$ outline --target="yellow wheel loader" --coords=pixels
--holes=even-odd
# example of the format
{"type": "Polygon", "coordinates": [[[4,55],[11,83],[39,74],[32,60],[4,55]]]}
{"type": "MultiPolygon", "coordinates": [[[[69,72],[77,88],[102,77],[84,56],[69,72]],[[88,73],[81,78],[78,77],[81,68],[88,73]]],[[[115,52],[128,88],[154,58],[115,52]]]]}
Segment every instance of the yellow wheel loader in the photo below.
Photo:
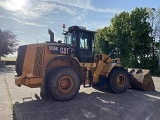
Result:
{"type": "MultiPolygon", "coordinates": [[[[85,87],[90,87],[93,85],[106,86],[107,83],[111,91],[118,94],[126,91],[131,83],[134,85],[134,80],[132,83],[132,79],[138,81],[132,73],[133,72],[128,73],[127,69],[120,66],[120,58],[112,59],[111,60],[111,56],[115,53],[114,49],[109,55],[102,54],[96,55],[94,53],[94,39],[95,31],[86,30],[85,27],[76,26],[72,26],[68,28],[68,30],[63,32],[64,36],[64,42],[60,41],[56,42],[54,40],[54,33],[49,29],[48,31],[50,35],[50,41],[43,43],[32,44],[19,46],[17,58],[16,63],[16,71],[17,75],[15,75],[15,84],[18,86],[24,85],[31,88],[40,87],[41,89],[41,96],[46,95],[51,96],[59,100],[69,100],[76,96],[79,91],[81,83],[85,87]]],[[[151,75],[148,81],[151,82],[151,75]]],[[[139,84],[143,84],[143,81],[139,84]]],[[[154,86],[154,84],[151,85],[154,86]]]]}

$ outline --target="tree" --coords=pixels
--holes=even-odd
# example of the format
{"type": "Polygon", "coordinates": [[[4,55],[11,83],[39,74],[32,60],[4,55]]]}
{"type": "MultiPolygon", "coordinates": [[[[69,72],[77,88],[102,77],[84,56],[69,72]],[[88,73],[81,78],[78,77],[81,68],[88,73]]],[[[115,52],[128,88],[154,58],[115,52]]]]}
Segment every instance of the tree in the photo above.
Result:
{"type": "Polygon", "coordinates": [[[130,18],[130,33],[131,31],[130,37],[130,41],[132,45],[132,48],[133,52],[132,50],[133,59],[138,60],[139,60],[141,66],[143,69],[146,65],[145,61],[148,56],[149,58],[149,55],[151,51],[152,37],[149,35],[152,33],[152,29],[150,23],[147,21],[149,17],[148,11],[147,13],[146,8],[136,8],[135,10],[131,11],[130,18]]]}
{"type": "Polygon", "coordinates": [[[121,58],[122,64],[123,66],[127,66],[127,62],[128,64],[131,48],[130,39],[129,35],[130,37],[129,24],[129,13],[124,11],[125,12],[122,12],[118,15],[114,15],[116,16],[111,19],[111,25],[109,27],[109,31],[108,38],[113,44],[119,48],[120,55],[119,57],[121,58]]]}
{"type": "Polygon", "coordinates": [[[100,53],[109,54],[110,52],[114,47],[111,43],[106,36],[108,33],[108,27],[104,27],[103,29],[99,29],[96,31],[95,40],[95,47],[96,53],[100,53]]]}
{"type": "Polygon", "coordinates": [[[96,34],[97,34],[96,41],[99,41],[96,43],[101,43],[95,47],[98,47],[97,50],[101,50],[101,52],[105,51],[106,48],[111,48],[108,50],[112,51],[110,50],[114,48],[114,47],[118,47],[120,51],[119,52],[121,53],[119,57],[121,58],[122,62],[123,65],[125,66],[129,58],[129,54],[131,50],[129,39],[129,30],[128,32],[129,26],[129,13],[125,12],[123,12],[118,15],[115,15],[115,17],[111,19],[111,25],[109,27],[105,27],[102,29],[98,30],[96,34]],[[103,44],[107,42],[107,45],[105,44],[103,44]],[[106,47],[105,46],[103,45],[106,45],[106,47]]]}
{"type": "Polygon", "coordinates": [[[0,61],[2,56],[4,57],[9,54],[13,54],[16,50],[17,48],[16,47],[18,44],[18,42],[16,38],[16,37],[15,33],[14,35],[12,31],[8,30],[2,31],[0,28],[0,61]]]}
{"type": "Polygon", "coordinates": [[[152,29],[152,37],[157,41],[158,41],[160,34],[160,8],[156,10],[155,8],[147,8],[147,11],[149,15],[149,17],[148,21],[150,22],[152,29]]]}
{"type": "Polygon", "coordinates": [[[160,55],[158,55],[159,48],[160,36],[160,8],[156,10],[155,8],[147,8],[147,12],[149,13],[149,21],[151,25],[152,29],[152,33],[151,35],[153,39],[152,48],[152,59],[154,64],[153,65],[154,68],[156,69],[158,65],[158,58],[159,60],[159,68],[160,66],[160,55]]]}
{"type": "Polygon", "coordinates": [[[118,47],[120,51],[118,52],[120,53],[119,57],[121,58],[122,64],[123,66],[128,67],[132,66],[137,68],[140,62],[142,67],[146,66],[141,64],[145,62],[143,62],[150,52],[150,45],[152,40],[150,35],[152,31],[151,27],[149,22],[147,22],[148,17],[148,13],[146,12],[146,8],[136,8],[136,9],[130,12],[131,13],[127,12],[124,11],[119,14],[115,15],[116,16],[111,19],[111,23],[109,27],[106,27],[102,29],[98,30],[97,34],[99,34],[96,36],[100,36],[101,34],[101,37],[97,37],[96,40],[100,42],[96,42],[98,43],[102,43],[104,47],[96,45],[98,46],[97,50],[101,50],[103,52],[104,49],[106,49],[104,46],[104,41],[108,41],[108,45],[110,45],[118,47]]]}

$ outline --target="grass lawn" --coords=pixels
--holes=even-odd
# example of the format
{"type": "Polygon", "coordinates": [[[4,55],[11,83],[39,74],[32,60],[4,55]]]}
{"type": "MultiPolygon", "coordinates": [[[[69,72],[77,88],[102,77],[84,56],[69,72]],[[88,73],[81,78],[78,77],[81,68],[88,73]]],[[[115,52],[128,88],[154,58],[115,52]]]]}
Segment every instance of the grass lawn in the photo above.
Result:
{"type": "Polygon", "coordinates": [[[4,61],[16,61],[16,57],[2,57],[1,60],[4,61]]]}

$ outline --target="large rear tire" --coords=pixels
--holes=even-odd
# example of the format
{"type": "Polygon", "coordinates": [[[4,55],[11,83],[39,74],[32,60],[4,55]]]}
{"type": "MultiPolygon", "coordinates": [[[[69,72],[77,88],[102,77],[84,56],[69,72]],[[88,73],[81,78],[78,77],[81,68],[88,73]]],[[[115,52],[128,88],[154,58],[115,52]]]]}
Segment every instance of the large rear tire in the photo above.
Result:
{"type": "Polygon", "coordinates": [[[51,98],[51,94],[48,90],[48,89],[43,86],[41,86],[40,91],[40,95],[42,99],[47,99],[51,98]]]}
{"type": "Polygon", "coordinates": [[[77,72],[71,68],[67,67],[61,67],[53,74],[52,75],[50,81],[50,90],[54,98],[58,99],[56,100],[61,100],[61,101],[65,100],[69,100],[76,96],[79,91],[80,87],[80,78],[77,72]]]}
{"type": "Polygon", "coordinates": [[[108,77],[109,83],[110,88],[112,92],[118,94],[123,93],[128,89],[129,83],[129,76],[127,70],[126,70],[123,68],[120,67],[116,67],[112,69],[108,77]]]}

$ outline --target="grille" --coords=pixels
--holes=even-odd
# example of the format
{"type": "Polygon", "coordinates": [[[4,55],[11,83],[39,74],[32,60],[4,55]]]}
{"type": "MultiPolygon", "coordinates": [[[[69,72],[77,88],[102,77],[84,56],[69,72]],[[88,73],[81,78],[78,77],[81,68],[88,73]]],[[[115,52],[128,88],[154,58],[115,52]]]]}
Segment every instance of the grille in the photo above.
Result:
{"type": "Polygon", "coordinates": [[[33,74],[38,77],[40,77],[42,73],[42,66],[43,62],[44,48],[42,47],[37,47],[36,52],[35,60],[34,65],[34,69],[33,74]]]}

